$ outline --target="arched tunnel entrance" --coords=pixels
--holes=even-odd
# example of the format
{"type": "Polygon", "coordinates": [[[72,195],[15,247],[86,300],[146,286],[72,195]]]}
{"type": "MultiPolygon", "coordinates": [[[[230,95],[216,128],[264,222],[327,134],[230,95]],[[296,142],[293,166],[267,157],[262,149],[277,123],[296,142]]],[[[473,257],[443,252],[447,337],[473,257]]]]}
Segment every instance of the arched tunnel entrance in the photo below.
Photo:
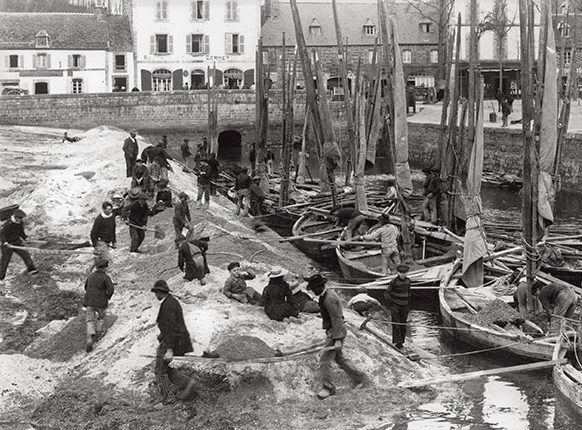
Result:
{"type": "Polygon", "coordinates": [[[225,130],[218,135],[218,152],[217,156],[220,160],[230,162],[240,162],[242,153],[242,143],[241,134],[234,130],[225,130]]]}

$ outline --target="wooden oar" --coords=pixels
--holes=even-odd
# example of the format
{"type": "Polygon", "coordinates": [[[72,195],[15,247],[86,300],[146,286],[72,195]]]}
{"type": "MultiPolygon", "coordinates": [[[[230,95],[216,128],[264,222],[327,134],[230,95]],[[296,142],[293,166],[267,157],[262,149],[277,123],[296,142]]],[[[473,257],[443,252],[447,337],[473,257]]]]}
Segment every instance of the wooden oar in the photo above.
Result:
{"type": "Polygon", "coordinates": [[[356,241],[336,240],[316,239],[308,238],[303,239],[307,242],[326,244],[343,245],[370,246],[374,246],[381,247],[383,243],[379,242],[374,242],[356,241]]]}
{"type": "Polygon", "coordinates": [[[496,375],[508,373],[529,371],[553,367],[556,365],[567,363],[568,359],[558,359],[556,360],[552,360],[506,367],[492,369],[453,375],[449,375],[445,377],[424,379],[413,381],[407,381],[399,383],[397,387],[406,388],[421,387],[429,385],[439,384],[449,382],[455,382],[471,380],[486,376],[496,375]]]}
{"type": "Polygon", "coordinates": [[[323,235],[330,233],[342,232],[343,228],[336,228],[334,229],[326,230],[318,232],[310,233],[302,235],[288,237],[286,238],[280,239],[279,242],[283,242],[294,241],[310,237],[318,236],[323,235]]]}
{"type": "Polygon", "coordinates": [[[24,250],[42,254],[93,254],[93,251],[83,250],[68,250],[52,249],[48,249],[26,246],[19,246],[15,245],[7,244],[7,246],[12,249],[24,250]]]}

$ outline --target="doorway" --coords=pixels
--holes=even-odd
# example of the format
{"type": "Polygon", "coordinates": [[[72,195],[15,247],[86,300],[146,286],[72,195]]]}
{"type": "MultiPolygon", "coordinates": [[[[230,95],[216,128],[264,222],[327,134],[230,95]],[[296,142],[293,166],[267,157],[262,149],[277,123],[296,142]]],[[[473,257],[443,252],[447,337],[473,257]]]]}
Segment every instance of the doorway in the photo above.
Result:
{"type": "Polygon", "coordinates": [[[218,137],[218,151],[217,158],[223,161],[232,162],[240,162],[242,154],[242,138],[240,133],[234,130],[227,130],[220,133],[218,137]]]}
{"type": "Polygon", "coordinates": [[[35,82],[34,85],[34,94],[48,94],[48,82],[35,82]]]}
{"type": "Polygon", "coordinates": [[[206,87],[205,80],[205,74],[204,70],[198,69],[197,70],[193,70],[191,73],[191,83],[190,88],[193,89],[203,89],[206,87]]]}

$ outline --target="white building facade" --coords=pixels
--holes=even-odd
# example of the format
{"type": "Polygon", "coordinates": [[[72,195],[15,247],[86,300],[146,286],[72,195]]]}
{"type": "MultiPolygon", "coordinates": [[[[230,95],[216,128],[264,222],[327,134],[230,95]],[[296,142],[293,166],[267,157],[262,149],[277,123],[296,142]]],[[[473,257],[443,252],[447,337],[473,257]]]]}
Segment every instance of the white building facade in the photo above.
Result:
{"type": "Polygon", "coordinates": [[[260,0],[167,0],[163,1],[149,0],[133,0],[131,8],[131,17],[133,25],[137,71],[141,91],[167,91],[185,89],[204,89],[209,82],[223,88],[238,88],[249,87],[255,82],[255,54],[260,32],[260,21],[261,17],[260,0]]]}
{"type": "Polygon", "coordinates": [[[14,90],[21,90],[29,94],[68,94],[128,91],[135,85],[134,80],[131,29],[127,17],[118,16],[113,17],[103,14],[37,13],[0,13],[0,82],[4,93],[14,90]]]}

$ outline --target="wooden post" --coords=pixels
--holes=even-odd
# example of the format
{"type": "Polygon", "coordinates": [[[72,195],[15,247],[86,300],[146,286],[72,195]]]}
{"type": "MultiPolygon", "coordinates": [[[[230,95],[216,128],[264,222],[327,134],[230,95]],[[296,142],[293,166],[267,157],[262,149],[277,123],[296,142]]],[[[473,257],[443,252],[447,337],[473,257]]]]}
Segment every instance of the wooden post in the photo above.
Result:
{"type": "Polygon", "coordinates": [[[287,163],[288,153],[288,134],[287,130],[288,124],[288,119],[287,117],[288,113],[286,76],[287,78],[286,61],[286,53],[285,34],[283,31],[282,36],[281,72],[282,109],[282,149],[281,149],[283,169],[281,173],[281,182],[279,200],[279,207],[285,206],[287,203],[287,196],[289,177],[289,163],[287,163]]]}
{"type": "Polygon", "coordinates": [[[455,40],[455,33],[454,30],[452,35],[450,35],[447,41],[447,51],[448,53],[446,67],[446,84],[444,90],[443,104],[441,114],[440,127],[437,150],[436,165],[438,166],[442,166],[446,148],[445,139],[448,133],[447,124],[448,109],[450,102],[450,95],[451,77],[453,61],[453,54],[452,56],[455,40]]]}
{"type": "Polygon", "coordinates": [[[475,71],[478,58],[478,43],[476,31],[477,21],[477,0],[470,0],[470,38],[469,55],[468,98],[468,121],[469,141],[473,141],[473,136],[475,124],[475,104],[476,86],[475,71]]]}

